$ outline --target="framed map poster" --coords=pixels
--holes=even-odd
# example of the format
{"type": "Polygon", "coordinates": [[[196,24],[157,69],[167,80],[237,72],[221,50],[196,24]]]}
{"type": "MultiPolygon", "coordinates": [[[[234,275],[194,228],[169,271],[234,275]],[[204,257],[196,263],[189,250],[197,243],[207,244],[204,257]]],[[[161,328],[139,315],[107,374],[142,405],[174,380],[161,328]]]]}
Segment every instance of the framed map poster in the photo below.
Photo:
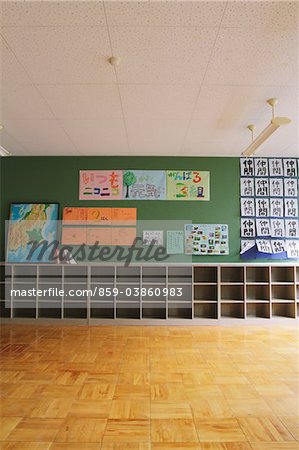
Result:
{"type": "Polygon", "coordinates": [[[52,246],[44,252],[41,259],[39,259],[40,251],[37,249],[30,259],[27,259],[30,253],[32,246],[32,241],[37,243],[44,241],[49,244],[57,239],[57,222],[59,205],[55,203],[11,203],[7,242],[7,251],[6,258],[7,262],[15,263],[24,262],[49,262],[49,257],[52,250],[52,246]]]}

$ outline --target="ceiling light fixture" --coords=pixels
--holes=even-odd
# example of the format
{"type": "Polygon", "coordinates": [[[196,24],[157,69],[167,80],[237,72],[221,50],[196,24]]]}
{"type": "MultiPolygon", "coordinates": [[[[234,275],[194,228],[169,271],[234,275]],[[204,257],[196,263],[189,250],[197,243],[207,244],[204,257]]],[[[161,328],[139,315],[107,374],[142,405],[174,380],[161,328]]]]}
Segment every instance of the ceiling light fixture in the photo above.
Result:
{"type": "Polygon", "coordinates": [[[269,125],[254,139],[253,134],[255,127],[252,123],[246,127],[250,130],[252,137],[252,142],[246,150],[242,152],[242,156],[246,156],[248,157],[254,155],[257,149],[282,125],[286,125],[291,123],[291,119],[284,117],[275,117],[275,113],[274,109],[278,102],[276,98],[267,99],[267,103],[272,107],[272,119],[269,125]]]}
{"type": "Polygon", "coordinates": [[[108,62],[113,66],[118,66],[120,64],[121,60],[121,58],[117,56],[112,56],[108,58],[108,62]]]}
{"type": "Polygon", "coordinates": [[[4,129],[4,126],[1,122],[0,125],[0,131],[4,129]]]}
{"type": "Polygon", "coordinates": [[[12,156],[12,153],[11,153],[4,148],[0,145],[0,156],[5,157],[12,156]]]}

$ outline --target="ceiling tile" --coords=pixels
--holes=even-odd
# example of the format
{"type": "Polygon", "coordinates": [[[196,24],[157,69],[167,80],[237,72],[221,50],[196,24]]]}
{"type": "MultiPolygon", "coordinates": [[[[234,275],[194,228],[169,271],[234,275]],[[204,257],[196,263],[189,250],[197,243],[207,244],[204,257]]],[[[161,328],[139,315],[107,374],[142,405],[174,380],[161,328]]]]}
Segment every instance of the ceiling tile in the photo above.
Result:
{"type": "Polygon", "coordinates": [[[186,26],[209,27],[215,27],[219,26],[225,6],[225,2],[219,1],[202,1],[198,2],[190,1],[168,2],[170,1],[148,2],[121,2],[117,1],[115,2],[105,2],[105,8],[109,26],[134,26],[137,24],[140,26],[186,26]]]}
{"type": "Polygon", "coordinates": [[[115,76],[113,68],[107,61],[111,53],[107,30],[103,27],[6,27],[1,29],[4,36],[35,84],[60,84],[83,83],[115,83],[115,76]]]}
{"type": "Polygon", "coordinates": [[[2,90],[0,106],[0,116],[5,124],[5,119],[49,119],[54,118],[47,104],[35,87],[31,85],[16,85],[10,86],[2,90]]]}
{"type": "Polygon", "coordinates": [[[1,36],[0,37],[0,49],[1,61],[0,78],[1,86],[15,85],[22,84],[33,84],[22,66],[18,61],[13,53],[1,36]]]}
{"type": "Polygon", "coordinates": [[[50,106],[56,118],[65,119],[83,119],[122,118],[122,112],[118,89],[116,85],[40,85],[38,88],[50,106]]]}
{"type": "Polygon", "coordinates": [[[98,1],[27,1],[23,2],[17,1],[6,1],[1,3],[2,15],[2,23],[6,26],[74,26],[78,25],[99,26],[105,25],[105,19],[103,7],[103,3],[98,1]]]}
{"type": "Polygon", "coordinates": [[[131,148],[132,152],[138,152],[141,154],[148,153],[146,154],[173,155],[178,153],[182,145],[188,124],[188,120],[152,120],[130,119],[126,121],[128,132],[130,148],[131,148]]]}
{"type": "Polygon", "coordinates": [[[34,153],[29,144],[32,143],[36,146],[48,148],[52,148],[54,154],[59,148],[69,149],[70,152],[76,153],[76,149],[58,122],[54,120],[5,120],[5,131],[24,146],[26,144],[27,149],[31,154],[34,153]]]}
{"type": "Polygon", "coordinates": [[[239,157],[243,148],[241,144],[237,142],[223,142],[197,141],[184,146],[180,156],[188,156],[209,157],[214,156],[219,157],[239,157]]]}
{"type": "Polygon", "coordinates": [[[233,86],[203,85],[194,111],[193,119],[212,120],[216,123],[223,121],[231,124],[232,130],[239,124],[245,126],[250,123],[255,122],[265,117],[271,117],[271,110],[266,102],[267,98],[280,97],[280,88],[276,86],[268,86],[264,87],[258,86],[233,86]]]}
{"type": "Polygon", "coordinates": [[[297,26],[298,16],[298,3],[293,1],[240,1],[228,1],[225,13],[221,25],[224,27],[247,27],[252,30],[258,27],[263,27],[264,29],[283,28],[287,29],[297,26]]]}
{"type": "Polygon", "coordinates": [[[105,155],[114,153],[115,154],[120,154],[128,150],[126,134],[123,120],[119,119],[102,119],[98,120],[61,120],[60,122],[62,126],[73,141],[76,142],[76,147],[79,153],[86,154],[92,154],[105,155]]]}
{"type": "Polygon", "coordinates": [[[196,28],[162,27],[155,28],[127,27],[111,27],[110,32],[114,53],[122,58],[121,64],[116,69],[120,83],[163,84],[191,84],[200,85],[203,78],[216,36],[216,28],[196,28]]]}
{"type": "Polygon", "coordinates": [[[255,29],[254,32],[248,32],[248,29],[238,28],[223,28],[220,31],[211,62],[207,71],[206,79],[209,84],[231,85],[281,85],[287,82],[297,68],[298,52],[298,38],[297,33],[292,30],[283,33],[278,29],[265,30],[263,29],[255,29]]]}
{"type": "Polygon", "coordinates": [[[146,85],[137,84],[133,85],[120,85],[120,89],[125,118],[164,119],[190,119],[198,91],[198,87],[181,85],[176,86],[172,85],[146,85]]]}
{"type": "Polygon", "coordinates": [[[60,141],[54,144],[48,140],[44,140],[43,142],[27,142],[23,144],[24,147],[29,155],[37,156],[54,155],[58,156],[65,155],[78,155],[78,152],[74,148],[72,144],[68,141],[60,141]]]}

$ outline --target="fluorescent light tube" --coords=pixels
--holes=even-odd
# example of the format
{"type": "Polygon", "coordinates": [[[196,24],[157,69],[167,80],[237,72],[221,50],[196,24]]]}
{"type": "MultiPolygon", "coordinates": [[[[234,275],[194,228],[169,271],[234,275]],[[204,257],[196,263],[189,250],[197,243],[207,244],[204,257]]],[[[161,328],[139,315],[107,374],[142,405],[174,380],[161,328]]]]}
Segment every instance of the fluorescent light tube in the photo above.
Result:
{"type": "Polygon", "coordinates": [[[269,125],[263,130],[257,138],[253,140],[253,141],[246,150],[242,152],[242,156],[252,156],[259,147],[281,126],[284,125],[291,123],[291,119],[284,117],[276,117],[271,120],[271,121],[269,125]]]}
{"type": "Polygon", "coordinates": [[[12,156],[12,154],[0,145],[0,156],[4,157],[11,156],[12,156]]]}

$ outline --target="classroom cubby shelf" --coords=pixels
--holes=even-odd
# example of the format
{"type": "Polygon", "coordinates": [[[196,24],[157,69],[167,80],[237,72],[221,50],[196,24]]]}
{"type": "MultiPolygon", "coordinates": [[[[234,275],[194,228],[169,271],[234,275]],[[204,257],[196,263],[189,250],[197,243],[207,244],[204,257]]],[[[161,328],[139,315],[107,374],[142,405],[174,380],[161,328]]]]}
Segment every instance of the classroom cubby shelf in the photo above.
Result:
{"type": "Polygon", "coordinates": [[[94,324],[197,324],[256,323],[288,320],[299,320],[299,266],[295,264],[180,264],[132,265],[128,267],[114,264],[96,265],[11,264],[4,263],[0,265],[0,313],[2,322],[28,322],[36,321],[40,323],[56,322],[94,324]],[[11,289],[26,290],[34,288],[64,290],[65,296],[37,297],[11,295],[11,289]],[[105,288],[107,293],[117,287],[121,292],[116,295],[101,295],[93,290],[97,287],[105,288]],[[71,292],[78,289],[85,292],[81,297],[71,297],[71,292]],[[174,289],[175,295],[161,295],[164,289],[174,289]],[[182,297],[175,292],[177,288],[182,289],[182,297]],[[142,292],[142,288],[146,288],[146,293],[142,292]]]}

